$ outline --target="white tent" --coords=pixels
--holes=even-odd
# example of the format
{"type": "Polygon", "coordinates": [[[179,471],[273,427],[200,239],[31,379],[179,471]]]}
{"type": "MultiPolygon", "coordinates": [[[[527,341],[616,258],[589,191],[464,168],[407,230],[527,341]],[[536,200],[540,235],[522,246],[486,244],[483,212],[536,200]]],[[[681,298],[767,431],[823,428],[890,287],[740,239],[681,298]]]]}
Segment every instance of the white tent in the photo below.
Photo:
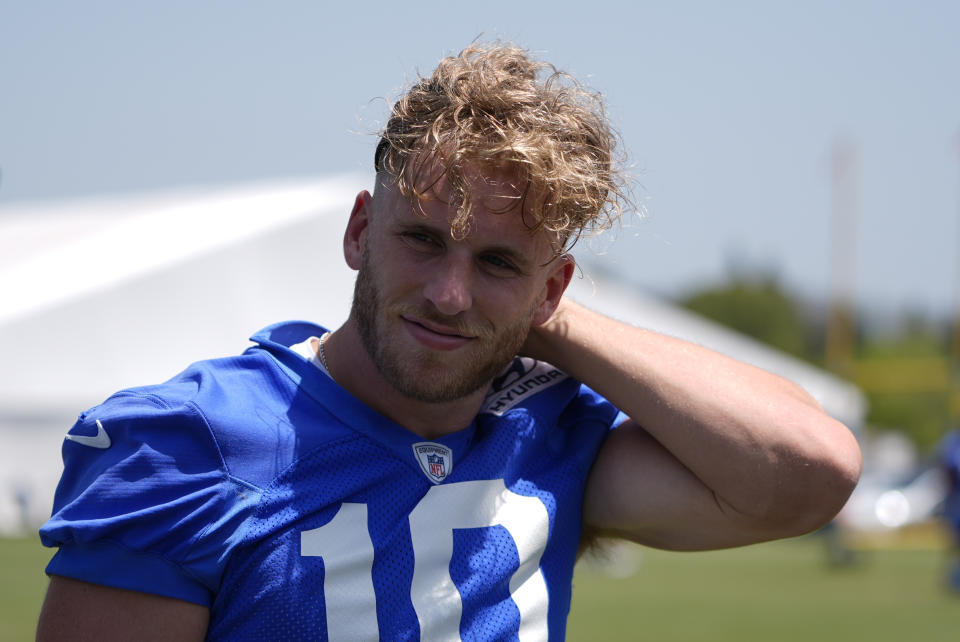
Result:
{"type": "MultiPolygon", "coordinates": [[[[60,469],[59,448],[76,414],[120,388],[164,381],[194,360],[242,352],[251,333],[277,320],[302,318],[336,327],[348,316],[354,277],[342,260],[341,235],[356,192],[372,183],[369,177],[348,175],[323,180],[271,182],[232,188],[181,191],[147,195],[4,206],[0,211],[0,434],[6,448],[0,449],[0,533],[34,526],[47,518],[60,469]]],[[[789,377],[807,388],[831,414],[856,429],[862,423],[865,406],[862,395],[851,385],[735,333],[617,283],[597,276],[574,282],[572,295],[594,308],[634,324],[686,338],[789,377]]]]}
{"type": "Polygon", "coordinates": [[[141,196],[78,200],[55,204],[30,204],[0,208],[0,432],[5,447],[0,450],[0,533],[40,523],[49,515],[53,492],[61,470],[60,448],[64,435],[79,412],[99,402],[120,388],[164,381],[194,360],[243,352],[249,336],[262,327],[286,318],[306,318],[334,326],[347,317],[354,277],[341,258],[341,232],[355,195],[365,182],[362,176],[343,176],[320,181],[273,182],[226,189],[182,191],[141,196]]]}

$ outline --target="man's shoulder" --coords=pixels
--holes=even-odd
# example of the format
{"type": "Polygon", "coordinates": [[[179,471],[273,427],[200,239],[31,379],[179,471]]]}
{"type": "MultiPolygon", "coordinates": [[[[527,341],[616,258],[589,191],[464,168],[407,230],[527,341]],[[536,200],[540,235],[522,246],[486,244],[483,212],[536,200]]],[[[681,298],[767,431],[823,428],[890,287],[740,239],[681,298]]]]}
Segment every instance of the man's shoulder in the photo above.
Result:
{"type": "Polygon", "coordinates": [[[275,392],[276,385],[270,385],[271,381],[277,380],[271,360],[262,350],[249,350],[242,355],[209,359],[193,362],[180,372],[164,382],[125,388],[110,395],[100,406],[118,409],[133,415],[143,412],[148,414],[159,411],[174,412],[190,412],[218,407],[231,408],[250,395],[261,395],[275,392]]]}
{"type": "Polygon", "coordinates": [[[251,405],[262,405],[264,399],[277,395],[277,386],[265,385],[266,381],[279,378],[271,374],[269,362],[263,355],[248,353],[237,357],[222,358],[196,362],[165,382],[122,389],[112,394],[102,402],[89,408],[80,414],[76,426],[71,431],[99,422],[115,433],[122,431],[134,440],[171,439],[175,434],[191,435],[190,440],[215,438],[215,426],[221,424],[224,416],[243,417],[251,405]]]}
{"type": "MultiPolygon", "coordinates": [[[[124,389],[114,394],[107,402],[129,405],[155,406],[170,409],[192,406],[205,416],[248,418],[254,408],[262,410],[273,406],[286,407],[294,396],[301,377],[290,375],[290,363],[302,361],[289,347],[325,330],[321,326],[303,321],[286,321],[267,326],[250,336],[251,343],[242,354],[200,360],[192,363],[173,377],[161,383],[124,389]]],[[[312,374],[311,368],[300,368],[296,363],[298,370],[312,374]]]]}
{"type": "MultiPolygon", "coordinates": [[[[99,429],[93,422],[98,419],[118,441],[125,436],[134,445],[141,443],[154,448],[159,444],[167,444],[174,454],[201,449],[220,461],[221,465],[234,476],[258,485],[268,483],[272,472],[296,459],[297,432],[304,429],[302,418],[315,413],[301,411],[304,404],[314,407],[315,401],[301,393],[298,378],[291,375],[277,349],[255,344],[240,355],[196,361],[173,377],[161,383],[123,389],[81,414],[77,424],[91,424],[91,428],[74,428],[81,434],[99,429]],[[299,420],[291,419],[294,412],[299,420]]],[[[308,426],[311,433],[321,432],[322,422],[317,421],[308,426]]]]}

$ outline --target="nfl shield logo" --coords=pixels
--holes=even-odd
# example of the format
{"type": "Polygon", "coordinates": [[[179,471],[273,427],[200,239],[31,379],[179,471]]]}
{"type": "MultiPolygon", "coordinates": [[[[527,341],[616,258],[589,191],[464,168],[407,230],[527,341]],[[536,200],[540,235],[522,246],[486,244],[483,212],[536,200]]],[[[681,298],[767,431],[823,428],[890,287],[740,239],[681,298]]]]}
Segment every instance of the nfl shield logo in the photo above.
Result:
{"type": "Polygon", "coordinates": [[[441,444],[433,442],[418,442],[413,445],[414,454],[421,469],[428,478],[435,484],[441,483],[451,473],[453,461],[451,449],[441,444]]]}
{"type": "Polygon", "coordinates": [[[437,455],[429,454],[427,457],[430,470],[430,475],[434,477],[441,478],[445,477],[443,458],[437,455]]]}

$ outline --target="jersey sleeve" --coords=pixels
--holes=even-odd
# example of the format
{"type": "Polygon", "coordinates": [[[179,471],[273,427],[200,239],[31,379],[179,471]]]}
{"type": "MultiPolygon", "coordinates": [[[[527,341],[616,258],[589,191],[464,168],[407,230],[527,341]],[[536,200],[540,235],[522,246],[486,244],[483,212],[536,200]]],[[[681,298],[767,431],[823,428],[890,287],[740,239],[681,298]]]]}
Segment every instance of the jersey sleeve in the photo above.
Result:
{"type": "Polygon", "coordinates": [[[576,400],[572,405],[573,414],[580,421],[588,421],[597,422],[611,429],[615,428],[629,417],[601,395],[585,384],[581,384],[576,400]]]}
{"type": "Polygon", "coordinates": [[[557,418],[557,425],[564,429],[560,432],[574,443],[573,450],[576,454],[576,460],[583,476],[584,483],[597,454],[611,431],[628,418],[626,415],[605,398],[584,384],[570,380],[571,385],[576,387],[557,418]]]}
{"type": "Polygon", "coordinates": [[[209,606],[220,581],[224,562],[249,507],[258,499],[258,490],[231,478],[223,462],[217,442],[200,411],[188,402],[169,402],[156,395],[126,391],[83,413],[69,432],[62,448],[64,471],[55,495],[52,517],[39,531],[43,545],[60,548],[47,567],[47,573],[109,586],[177,598],[209,606]]]}

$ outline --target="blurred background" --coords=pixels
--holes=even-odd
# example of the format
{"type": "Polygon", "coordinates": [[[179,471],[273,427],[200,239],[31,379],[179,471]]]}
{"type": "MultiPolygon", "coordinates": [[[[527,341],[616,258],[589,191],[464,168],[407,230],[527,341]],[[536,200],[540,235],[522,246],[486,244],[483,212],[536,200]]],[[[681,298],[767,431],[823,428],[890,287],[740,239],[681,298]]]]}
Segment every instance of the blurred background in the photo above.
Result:
{"type": "Polygon", "coordinates": [[[623,142],[641,208],[611,234],[580,243],[575,252],[583,267],[573,295],[624,320],[697,341],[796,379],[857,434],[865,453],[864,480],[835,524],[814,538],[718,553],[681,555],[616,546],[579,569],[570,638],[686,640],[721,639],[955,639],[960,596],[951,593],[950,429],[960,427],[960,333],[957,326],[960,285],[960,4],[953,2],[561,2],[408,3],[230,2],[0,2],[0,439],[0,562],[17,577],[0,588],[11,615],[0,614],[0,640],[30,637],[45,582],[35,529],[48,514],[59,471],[59,445],[77,413],[119,388],[164,380],[193,360],[240,352],[255,329],[283,318],[310,318],[335,328],[346,316],[353,280],[338,251],[341,230],[356,191],[372,186],[372,153],[390,104],[408,83],[475,39],[514,41],[601,92],[623,142]]]}

